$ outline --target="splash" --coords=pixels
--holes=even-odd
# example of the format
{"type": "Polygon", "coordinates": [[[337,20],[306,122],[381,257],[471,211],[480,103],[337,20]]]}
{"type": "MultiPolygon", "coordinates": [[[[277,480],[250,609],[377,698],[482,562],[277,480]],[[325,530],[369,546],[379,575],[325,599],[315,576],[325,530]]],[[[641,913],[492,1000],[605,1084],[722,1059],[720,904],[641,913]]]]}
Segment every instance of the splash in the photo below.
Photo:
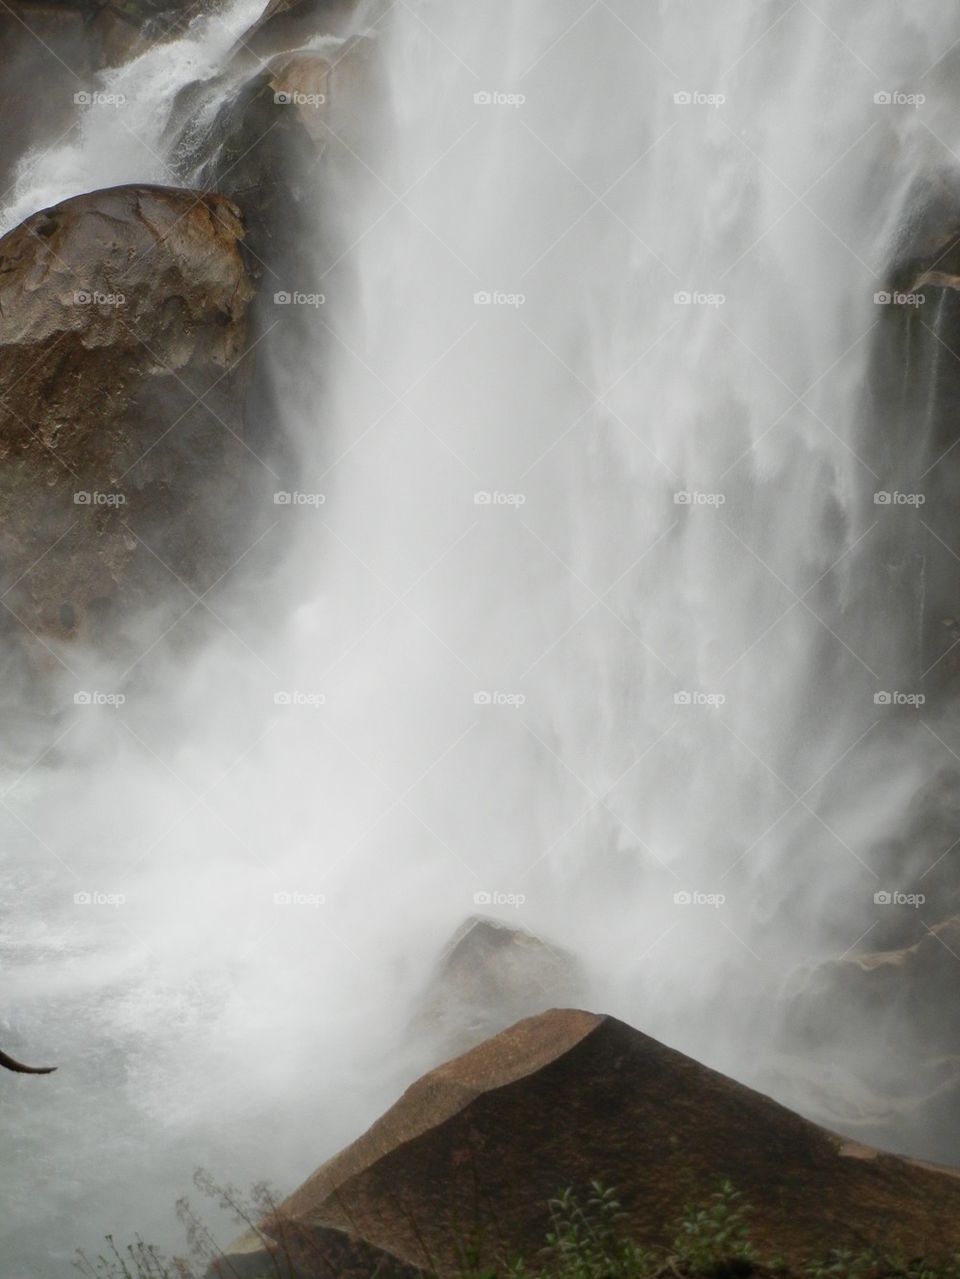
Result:
{"type": "MultiPolygon", "coordinates": [[[[123,1218],[170,1230],[156,1203],[175,1199],[196,1163],[289,1187],[372,1118],[431,1051],[402,1043],[411,997],[442,941],[478,907],[563,942],[591,973],[595,1004],[743,1079],[757,1078],[778,985],[799,961],[855,946],[892,863],[907,885],[939,851],[905,846],[916,795],[950,763],[950,707],[931,696],[928,731],[914,713],[929,657],[913,561],[891,567],[886,549],[916,536],[918,510],[876,501],[935,463],[935,445],[889,447],[889,421],[872,410],[872,363],[892,259],[917,201],[915,182],[960,144],[948,53],[960,35],[952,5],[876,3],[866,15],[836,3],[503,3],[406,5],[360,22],[383,97],[365,142],[332,149],[312,251],[292,289],[326,298],[305,321],[318,353],[290,387],[279,429],[297,448],[296,499],[276,511],[282,553],[266,576],[239,567],[215,588],[208,641],[188,658],[154,646],[124,683],[126,702],[70,712],[77,671],[118,683],[102,655],[72,654],[58,691],[66,710],[55,751],[5,775],[3,876],[9,1019],[76,1084],[35,1113],[18,1097],[4,1112],[22,1150],[69,1147],[68,1170],[99,1168],[85,1189],[51,1191],[85,1212],[93,1241],[123,1218]]],[[[25,162],[3,226],[73,193],[124,181],[184,182],[184,159],[168,126],[181,90],[207,81],[194,136],[251,72],[226,57],[258,7],[245,0],[103,79],[103,94],[129,96],[130,112],[98,99],[70,138],[25,162]]]]}

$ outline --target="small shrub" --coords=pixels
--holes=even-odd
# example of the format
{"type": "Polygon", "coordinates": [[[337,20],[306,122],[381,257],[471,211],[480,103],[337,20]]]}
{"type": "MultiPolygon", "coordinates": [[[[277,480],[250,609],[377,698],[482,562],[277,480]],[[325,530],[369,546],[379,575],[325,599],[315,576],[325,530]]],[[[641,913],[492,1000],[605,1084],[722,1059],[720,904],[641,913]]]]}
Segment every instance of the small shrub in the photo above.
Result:
{"type": "Polygon", "coordinates": [[[708,1275],[716,1273],[719,1265],[729,1271],[731,1261],[754,1261],[755,1253],[751,1241],[748,1220],[750,1210],[741,1195],[728,1180],[724,1180],[706,1202],[700,1205],[687,1205],[685,1216],[679,1222],[673,1249],[677,1260],[685,1264],[690,1270],[708,1275]]]}
{"type": "MultiPolygon", "coordinates": [[[[594,1180],[582,1198],[569,1187],[548,1203],[550,1220],[540,1266],[534,1270],[521,1261],[501,1266],[482,1265],[476,1247],[460,1248],[462,1279],[735,1279],[766,1276],[770,1279],[960,1279],[960,1256],[940,1267],[919,1259],[907,1260],[876,1251],[835,1250],[825,1259],[791,1270],[782,1261],[759,1260],[752,1242],[749,1221],[752,1209],[728,1180],[703,1202],[689,1205],[675,1225],[672,1246],[644,1249],[630,1239],[624,1225],[626,1217],[614,1190],[594,1180]]],[[[256,1186],[249,1202],[233,1187],[218,1186],[208,1175],[198,1171],[195,1181],[200,1190],[261,1236],[273,1269],[261,1279],[336,1279],[337,1259],[312,1249],[309,1237],[300,1238],[295,1222],[284,1221],[269,1187],[256,1186]],[[269,1222],[270,1234],[264,1233],[261,1222],[269,1222]]],[[[202,1279],[209,1266],[229,1279],[233,1268],[202,1221],[185,1200],[177,1206],[187,1234],[194,1265],[180,1259],[168,1260],[138,1238],[121,1251],[108,1235],[106,1253],[91,1261],[81,1251],[74,1265],[86,1279],[202,1279]]]]}
{"type": "Polygon", "coordinates": [[[551,1225],[546,1238],[542,1279],[629,1279],[647,1273],[647,1254],[624,1236],[621,1226],[625,1216],[613,1190],[594,1180],[583,1203],[569,1188],[550,1203],[551,1225]]]}
{"type": "Polygon", "coordinates": [[[182,1262],[170,1261],[161,1256],[154,1246],[146,1244],[138,1237],[121,1252],[118,1248],[113,1237],[108,1235],[106,1239],[107,1255],[100,1254],[92,1261],[79,1249],[77,1259],[73,1264],[78,1271],[89,1279],[192,1279],[191,1271],[182,1262]]]}

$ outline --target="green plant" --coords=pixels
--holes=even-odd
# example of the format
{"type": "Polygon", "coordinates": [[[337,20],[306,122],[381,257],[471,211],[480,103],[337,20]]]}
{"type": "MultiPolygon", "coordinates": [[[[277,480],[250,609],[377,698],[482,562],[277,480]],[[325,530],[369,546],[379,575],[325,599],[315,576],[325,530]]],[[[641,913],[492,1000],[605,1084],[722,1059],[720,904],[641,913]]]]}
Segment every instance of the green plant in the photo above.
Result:
{"type": "Polygon", "coordinates": [[[673,1249],[677,1260],[685,1264],[690,1270],[708,1275],[716,1273],[719,1265],[730,1271],[730,1262],[748,1262],[755,1258],[748,1221],[750,1208],[729,1180],[723,1180],[716,1191],[701,1205],[687,1205],[685,1215],[678,1223],[673,1249]]]}
{"type": "Polygon", "coordinates": [[[627,1279],[645,1273],[647,1255],[623,1235],[622,1224],[625,1216],[613,1190],[594,1180],[590,1185],[588,1195],[582,1203],[570,1188],[562,1192],[549,1204],[551,1223],[544,1250],[546,1262],[542,1274],[545,1279],[627,1279]]]}
{"type": "Polygon", "coordinates": [[[944,1266],[934,1266],[922,1259],[908,1260],[872,1249],[856,1253],[848,1249],[832,1251],[824,1261],[807,1264],[803,1272],[810,1279],[960,1279],[960,1257],[955,1257],[944,1266]]]}
{"type": "MultiPolygon", "coordinates": [[[[759,1260],[750,1237],[751,1208],[728,1180],[702,1202],[687,1205],[682,1217],[673,1225],[674,1239],[670,1247],[644,1248],[634,1243],[625,1227],[627,1217],[613,1189],[595,1180],[582,1195],[568,1187],[549,1202],[549,1224],[539,1266],[534,1270],[521,1260],[497,1266],[481,1263],[479,1246],[461,1246],[461,1279],[760,1279],[960,1279],[960,1255],[943,1266],[873,1250],[835,1250],[824,1259],[791,1269],[781,1261],[759,1260]]],[[[199,1189],[261,1238],[271,1269],[259,1279],[336,1279],[341,1258],[328,1255],[280,1211],[269,1187],[256,1186],[249,1202],[234,1187],[218,1185],[200,1170],[194,1178],[199,1189]]],[[[91,1261],[81,1252],[75,1266],[86,1279],[199,1279],[209,1271],[230,1279],[234,1269],[204,1224],[184,1199],[178,1206],[194,1262],[166,1259],[139,1238],[121,1251],[108,1235],[106,1253],[91,1261]]]]}

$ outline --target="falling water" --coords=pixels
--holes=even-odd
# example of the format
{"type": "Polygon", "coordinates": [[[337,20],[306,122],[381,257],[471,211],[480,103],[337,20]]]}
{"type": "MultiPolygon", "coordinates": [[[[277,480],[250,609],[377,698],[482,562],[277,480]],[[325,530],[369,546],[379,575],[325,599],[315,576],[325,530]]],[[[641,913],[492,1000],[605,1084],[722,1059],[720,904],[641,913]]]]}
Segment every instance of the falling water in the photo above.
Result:
{"type": "MultiPolygon", "coordinates": [[[[277,511],[277,555],[267,579],[241,568],[217,588],[208,641],[187,660],[156,647],[139,666],[122,709],[70,710],[79,679],[118,679],[102,654],[65,654],[56,749],[8,770],[2,821],[6,1025],[33,1054],[61,1060],[55,1088],[5,1091],[5,1274],[63,1275],[74,1246],[132,1226],[165,1245],[178,1237],[168,1209],[200,1162],[241,1184],[268,1176],[287,1189],[369,1121],[432,1054],[403,1040],[413,995],[444,938],[490,894],[489,911],[572,948],[591,976],[594,1004],[748,1081],[764,1076],[776,991],[796,963],[852,948],[871,923],[888,841],[897,839],[903,888],[940,852],[908,843],[910,802],[949,760],[950,709],[930,697],[938,738],[874,694],[922,687],[912,560],[888,572],[885,547],[918,537],[916,510],[884,509],[873,494],[906,487],[935,459],[912,456],[908,393],[893,448],[871,403],[872,354],[886,317],[875,301],[913,213],[917,176],[952,168],[960,144],[953,48],[960,26],[953,4],[802,2],[496,0],[483,6],[425,2],[358,14],[383,96],[364,141],[331,151],[304,278],[264,284],[325,294],[311,325],[317,358],[304,364],[275,429],[297,447],[297,490],[324,500],[277,511]],[[77,908],[78,890],[123,896],[122,907],[77,908]],[[891,92],[926,96],[923,106],[874,100],[891,92]],[[322,904],[278,908],[277,892],[322,904]],[[51,1258],[36,1257],[39,1223],[51,1258]]],[[[123,182],[185,182],[185,151],[168,127],[178,92],[201,79],[199,128],[254,71],[226,57],[259,5],[243,0],[101,80],[129,104],[91,106],[70,137],[24,161],[3,225],[80,191],[123,182]]],[[[778,1093],[798,1105],[803,1085],[779,1064],[778,1093]]]]}

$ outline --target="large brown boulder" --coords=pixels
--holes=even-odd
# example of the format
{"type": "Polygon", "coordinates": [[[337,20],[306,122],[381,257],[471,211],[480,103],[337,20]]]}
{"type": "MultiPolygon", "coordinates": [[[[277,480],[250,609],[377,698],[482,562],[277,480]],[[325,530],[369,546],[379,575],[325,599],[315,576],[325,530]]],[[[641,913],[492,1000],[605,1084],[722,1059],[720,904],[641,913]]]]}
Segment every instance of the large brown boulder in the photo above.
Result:
{"type": "Polygon", "coordinates": [[[565,1186],[584,1190],[595,1177],[616,1188],[625,1213],[624,1227],[640,1244],[669,1244],[687,1202],[706,1199],[726,1177],[740,1189],[753,1208],[753,1234],[759,1249],[797,1264],[846,1246],[859,1250],[867,1243],[938,1257],[960,1249],[960,1175],[845,1141],[763,1096],[658,1043],[612,1017],[571,1010],[555,1010],[527,1019],[423,1077],[364,1135],[317,1171],[281,1206],[281,1215],[310,1235],[316,1248],[352,1235],[401,1263],[420,1265],[447,1277],[461,1274],[458,1242],[475,1246],[481,1264],[519,1257],[535,1264],[548,1227],[547,1201],[565,1186]]]}
{"type": "Polygon", "coordinates": [[[4,517],[0,523],[0,591],[23,636],[96,639],[174,590],[185,598],[210,586],[238,557],[238,529],[250,526],[249,491],[264,474],[245,439],[243,397],[249,374],[248,309],[255,290],[243,251],[244,227],[239,208],[228,199],[184,190],[137,186],[93,192],[36,214],[0,240],[0,474],[4,517]]]}

